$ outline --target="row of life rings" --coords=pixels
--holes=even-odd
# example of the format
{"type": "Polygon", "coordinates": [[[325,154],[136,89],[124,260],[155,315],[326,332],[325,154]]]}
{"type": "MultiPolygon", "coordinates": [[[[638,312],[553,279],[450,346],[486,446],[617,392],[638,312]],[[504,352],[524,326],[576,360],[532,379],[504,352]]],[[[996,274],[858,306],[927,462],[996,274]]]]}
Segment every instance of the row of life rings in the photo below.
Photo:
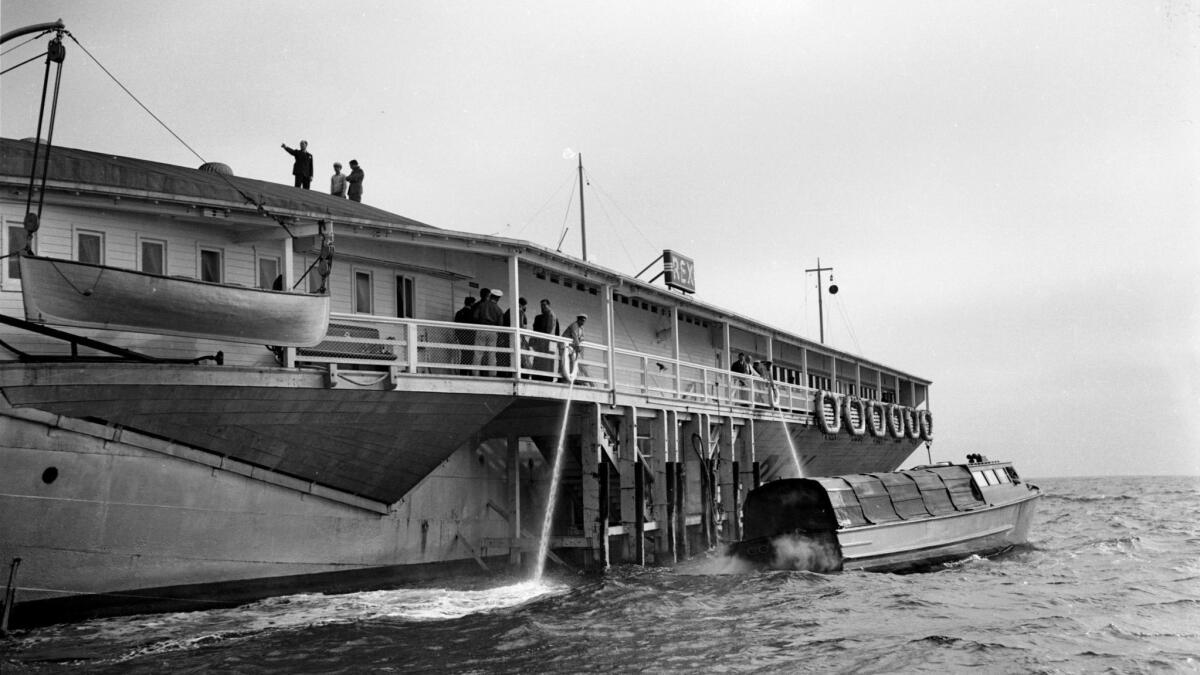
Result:
{"type": "Polygon", "coordinates": [[[905,439],[931,441],[933,437],[931,413],[927,410],[920,410],[895,404],[872,400],[866,400],[856,396],[842,395],[823,390],[816,393],[815,417],[823,434],[834,435],[840,433],[843,427],[853,436],[869,435],[879,438],[890,436],[895,439],[905,439]]]}

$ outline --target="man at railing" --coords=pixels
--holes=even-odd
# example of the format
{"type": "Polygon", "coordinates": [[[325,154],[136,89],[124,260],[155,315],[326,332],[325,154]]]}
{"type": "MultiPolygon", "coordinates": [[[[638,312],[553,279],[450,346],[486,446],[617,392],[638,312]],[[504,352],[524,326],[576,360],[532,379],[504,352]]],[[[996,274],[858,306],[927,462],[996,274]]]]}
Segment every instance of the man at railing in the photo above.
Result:
{"type": "MultiPolygon", "coordinates": [[[[540,314],[534,318],[533,330],[537,332],[557,336],[561,333],[559,323],[548,299],[541,299],[540,304],[540,314]]],[[[554,373],[554,359],[550,356],[539,356],[534,359],[534,369],[543,373],[554,373]]],[[[547,355],[551,354],[551,341],[547,339],[534,338],[529,342],[532,349],[540,353],[547,355]]],[[[555,379],[551,375],[537,374],[534,379],[549,381],[555,379]]]]}
{"type": "MultiPolygon", "coordinates": [[[[474,355],[473,350],[465,346],[474,345],[476,337],[475,331],[462,329],[455,329],[454,334],[457,343],[465,347],[460,349],[458,361],[461,365],[471,365],[474,361],[474,355]]],[[[454,317],[454,323],[467,324],[473,323],[473,318],[475,298],[468,296],[464,298],[464,305],[456,313],[454,317]]],[[[467,376],[472,375],[472,368],[459,369],[458,374],[467,376]]]]}
{"type": "Polygon", "coordinates": [[[563,331],[562,336],[570,341],[567,346],[568,353],[564,355],[564,372],[573,373],[572,378],[563,379],[583,379],[588,377],[586,369],[582,362],[584,351],[582,344],[584,337],[584,325],[587,320],[587,314],[579,314],[573,322],[563,331]]]}
{"type": "MultiPolygon", "coordinates": [[[[502,325],[503,313],[496,302],[503,295],[502,291],[485,288],[480,291],[480,301],[476,303],[474,311],[474,323],[486,326],[495,327],[502,325]]],[[[496,358],[496,352],[498,341],[498,334],[495,330],[486,329],[477,332],[476,346],[480,347],[477,362],[481,367],[478,376],[490,376],[495,374],[496,358]]]]}

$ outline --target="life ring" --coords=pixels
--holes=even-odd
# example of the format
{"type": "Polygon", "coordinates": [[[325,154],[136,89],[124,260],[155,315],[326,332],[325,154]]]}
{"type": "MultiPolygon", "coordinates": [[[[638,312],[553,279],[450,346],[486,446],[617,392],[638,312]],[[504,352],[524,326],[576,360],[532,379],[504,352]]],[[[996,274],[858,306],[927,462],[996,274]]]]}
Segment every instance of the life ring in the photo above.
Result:
{"type": "Polygon", "coordinates": [[[814,414],[822,432],[830,435],[834,435],[840,432],[842,425],[842,417],[836,394],[832,392],[822,390],[817,392],[814,414]],[[828,399],[832,406],[832,423],[825,413],[825,404],[828,399]]]}
{"type": "Polygon", "coordinates": [[[905,438],[904,425],[904,415],[902,407],[894,403],[888,405],[886,411],[887,426],[890,434],[893,438],[898,440],[905,438]]]}
{"type": "Polygon", "coordinates": [[[885,404],[876,400],[869,400],[865,402],[866,422],[867,420],[866,428],[870,435],[878,438],[887,435],[887,409],[885,404]]]}
{"type": "Polygon", "coordinates": [[[906,436],[910,439],[916,440],[920,439],[920,431],[918,413],[915,409],[906,407],[904,410],[904,424],[906,436]]]}
{"type": "Polygon", "coordinates": [[[919,420],[920,438],[926,441],[933,441],[932,422],[932,416],[930,411],[925,410],[918,411],[919,420]]]}
{"type": "Polygon", "coordinates": [[[563,345],[561,358],[559,360],[559,366],[560,374],[565,381],[569,383],[573,383],[578,375],[578,360],[577,353],[573,345],[569,344],[563,345]]]}
{"type": "Polygon", "coordinates": [[[866,407],[862,399],[852,395],[848,395],[843,398],[842,414],[846,424],[846,428],[852,436],[861,436],[866,433],[866,407]],[[857,408],[857,423],[855,419],[855,408],[857,408]]]}

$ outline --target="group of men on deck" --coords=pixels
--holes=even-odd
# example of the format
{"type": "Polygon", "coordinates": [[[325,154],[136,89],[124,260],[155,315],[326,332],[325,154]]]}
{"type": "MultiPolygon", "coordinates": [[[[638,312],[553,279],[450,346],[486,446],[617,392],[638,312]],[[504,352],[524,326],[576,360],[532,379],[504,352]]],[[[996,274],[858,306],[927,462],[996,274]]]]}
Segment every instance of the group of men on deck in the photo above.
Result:
{"type": "MultiPolygon", "coordinates": [[[[476,348],[460,350],[459,364],[465,366],[478,365],[480,369],[463,368],[458,372],[463,375],[510,377],[508,369],[512,367],[511,335],[505,331],[455,329],[455,340],[462,345],[472,345],[476,348]]],[[[480,325],[499,328],[513,326],[510,310],[500,310],[499,303],[504,294],[502,290],[482,288],[478,299],[468,296],[454,318],[455,323],[480,325]]],[[[569,339],[563,358],[571,358],[577,364],[583,353],[584,326],[587,319],[587,314],[578,314],[575,320],[560,332],[560,325],[548,299],[541,299],[539,314],[534,318],[533,331],[569,339]]],[[[521,368],[532,371],[524,377],[553,382],[555,369],[554,341],[542,338],[530,338],[521,336],[521,352],[532,351],[539,355],[522,355],[521,368]]],[[[519,301],[518,328],[527,330],[526,299],[522,297],[519,301]]]]}

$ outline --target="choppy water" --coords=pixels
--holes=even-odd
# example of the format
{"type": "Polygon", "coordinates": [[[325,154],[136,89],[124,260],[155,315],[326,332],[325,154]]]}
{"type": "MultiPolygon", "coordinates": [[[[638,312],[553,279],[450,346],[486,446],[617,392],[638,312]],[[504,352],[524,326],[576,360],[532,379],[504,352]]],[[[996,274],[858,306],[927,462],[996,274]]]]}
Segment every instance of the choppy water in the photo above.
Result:
{"type": "Polygon", "coordinates": [[[908,575],[849,573],[826,575],[792,572],[730,573],[718,557],[673,569],[618,568],[603,577],[554,577],[551,569],[546,582],[279,598],[231,610],[121,618],[20,632],[0,647],[0,672],[184,673],[543,672],[958,672],[969,668],[991,673],[1199,672],[1200,660],[1200,477],[1035,479],[1045,492],[1029,547],[992,560],[971,559],[928,573],[908,575]]]}

